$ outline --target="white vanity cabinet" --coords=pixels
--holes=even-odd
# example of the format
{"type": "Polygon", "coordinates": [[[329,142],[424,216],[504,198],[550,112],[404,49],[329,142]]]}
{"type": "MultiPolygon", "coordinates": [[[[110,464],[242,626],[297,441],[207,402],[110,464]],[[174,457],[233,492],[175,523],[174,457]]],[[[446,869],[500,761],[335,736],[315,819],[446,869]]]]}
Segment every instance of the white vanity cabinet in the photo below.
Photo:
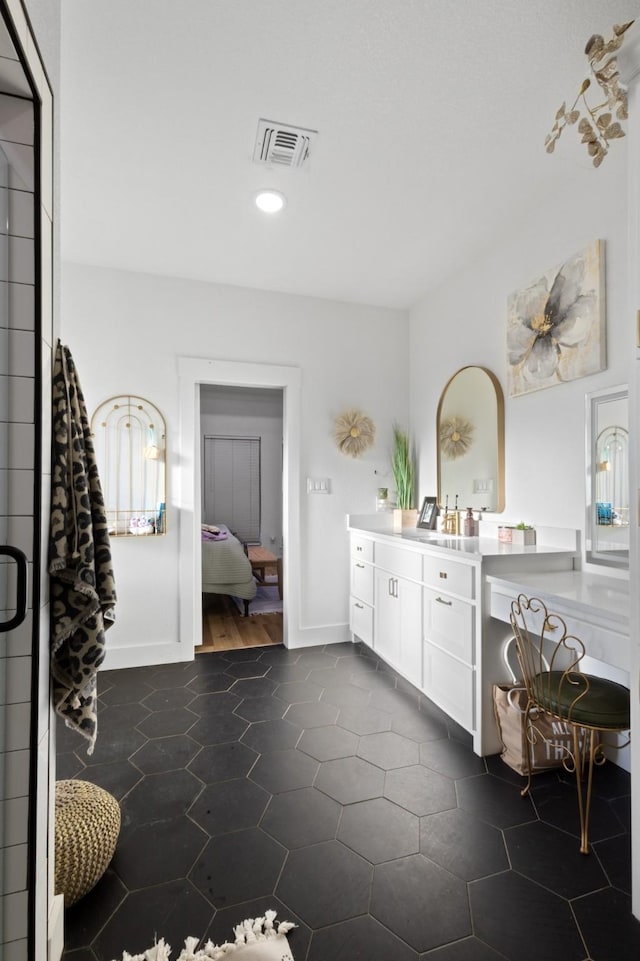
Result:
{"type": "Polygon", "coordinates": [[[369,646],[373,648],[374,571],[373,563],[374,555],[374,541],[352,534],[351,539],[350,605],[350,629],[352,636],[356,636],[369,646]]]}
{"type": "Polygon", "coordinates": [[[367,527],[354,521],[349,523],[351,543],[350,628],[352,639],[359,638],[473,736],[473,748],[478,755],[494,754],[501,748],[493,710],[493,684],[507,680],[502,651],[511,633],[508,624],[492,616],[490,576],[510,572],[571,571],[575,550],[575,538],[567,537],[567,547],[525,547],[497,542],[497,538],[459,538],[415,531],[399,533],[367,527]]]}
{"type": "Polygon", "coordinates": [[[475,709],[476,656],[475,652],[477,579],[479,575],[479,566],[427,555],[424,559],[424,583],[423,594],[424,616],[424,642],[423,689],[428,696],[468,731],[475,731],[477,727],[475,709]]]}
{"type": "Polygon", "coordinates": [[[420,633],[422,620],[421,585],[400,576],[392,570],[376,567],[375,576],[374,649],[386,661],[417,687],[421,687],[422,671],[422,659],[420,633]]]}

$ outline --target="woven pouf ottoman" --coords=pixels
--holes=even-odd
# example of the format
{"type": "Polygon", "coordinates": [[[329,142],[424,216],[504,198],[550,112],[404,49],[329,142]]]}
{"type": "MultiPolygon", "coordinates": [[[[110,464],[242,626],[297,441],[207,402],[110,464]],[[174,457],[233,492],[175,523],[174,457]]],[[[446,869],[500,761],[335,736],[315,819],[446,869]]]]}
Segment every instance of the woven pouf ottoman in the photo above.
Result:
{"type": "Polygon", "coordinates": [[[121,817],[118,802],[112,795],[98,786],[84,780],[57,780],[55,792],[55,893],[64,895],[65,907],[69,907],[90,891],[103,875],[112,859],[120,831],[121,817]]]}

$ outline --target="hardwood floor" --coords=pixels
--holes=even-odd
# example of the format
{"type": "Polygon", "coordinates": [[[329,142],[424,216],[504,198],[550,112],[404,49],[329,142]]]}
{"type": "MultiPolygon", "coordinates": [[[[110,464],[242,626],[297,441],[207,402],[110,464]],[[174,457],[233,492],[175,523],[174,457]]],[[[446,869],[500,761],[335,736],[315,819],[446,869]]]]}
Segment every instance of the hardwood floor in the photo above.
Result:
{"type": "Polygon", "coordinates": [[[229,596],[209,594],[203,596],[203,644],[196,648],[196,654],[225,651],[233,649],[259,647],[283,643],[283,613],[262,614],[246,617],[241,614],[229,596]]]}

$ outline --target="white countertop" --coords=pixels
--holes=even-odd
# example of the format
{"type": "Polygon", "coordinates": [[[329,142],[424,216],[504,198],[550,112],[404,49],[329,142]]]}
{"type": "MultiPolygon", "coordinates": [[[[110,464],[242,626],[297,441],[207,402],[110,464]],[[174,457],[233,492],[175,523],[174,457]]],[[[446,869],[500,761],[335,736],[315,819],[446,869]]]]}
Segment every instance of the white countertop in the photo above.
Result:
{"type": "Polygon", "coordinates": [[[608,620],[629,631],[629,581],[584,571],[557,571],[552,573],[538,572],[534,573],[520,572],[493,574],[487,575],[487,580],[495,589],[513,596],[521,592],[538,596],[545,601],[552,599],[561,602],[563,609],[581,617],[601,618],[604,614],[608,620]]]}
{"type": "Polygon", "coordinates": [[[398,532],[391,530],[391,522],[382,515],[375,515],[371,521],[359,520],[357,516],[349,516],[348,521],[348,530],[378,537],[392,543],[401,543],[407,545],[426,546],[473,559],[529,555],[560,554],[575,554],[575,548],[567,546],[554,546],[539,544],[527,546],[502,542],[493,537],[467,537],[460,535],[445,535],[436,531],[423,530],[418,528],[406,528],[398,532]]]}

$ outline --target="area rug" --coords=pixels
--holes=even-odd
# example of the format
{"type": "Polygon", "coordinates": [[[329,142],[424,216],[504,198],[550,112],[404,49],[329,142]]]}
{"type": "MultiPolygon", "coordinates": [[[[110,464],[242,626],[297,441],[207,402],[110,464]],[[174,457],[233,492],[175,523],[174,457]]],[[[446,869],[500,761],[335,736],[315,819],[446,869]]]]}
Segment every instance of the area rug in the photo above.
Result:
{"type": "MultiPolygon", "coordinates": [[[[283,604],[278,595],[277,582],[275,577],[264,578],[268,584],[273,585],[266,587],[258,585],[256,596],[250,601],[249,608],[249,616],[255,615],[282,612],[283,608],[283,604]]],[[[240,613],[244,614],[244,600],[234,596],[232,599],[240,613]]]]}
{"type": "MultiPolygon", "coordinates": [[[[294,961],[285,933],[297,926],[291,922],[275,922],[276,912],[269,909],[262,918],[247,919],[233,929],[234,941],[215,946],[210,940],[199,949],[200,940],[194,937],[188,937],[180,954],[175,957],[174,961],[213,961],[233,956],[240,961],[294,961]]],[[[154,946],[141,954],[132,955],[124,950],[121,961],[171,961],[171,946],[161,938],[154,946]]]]}

